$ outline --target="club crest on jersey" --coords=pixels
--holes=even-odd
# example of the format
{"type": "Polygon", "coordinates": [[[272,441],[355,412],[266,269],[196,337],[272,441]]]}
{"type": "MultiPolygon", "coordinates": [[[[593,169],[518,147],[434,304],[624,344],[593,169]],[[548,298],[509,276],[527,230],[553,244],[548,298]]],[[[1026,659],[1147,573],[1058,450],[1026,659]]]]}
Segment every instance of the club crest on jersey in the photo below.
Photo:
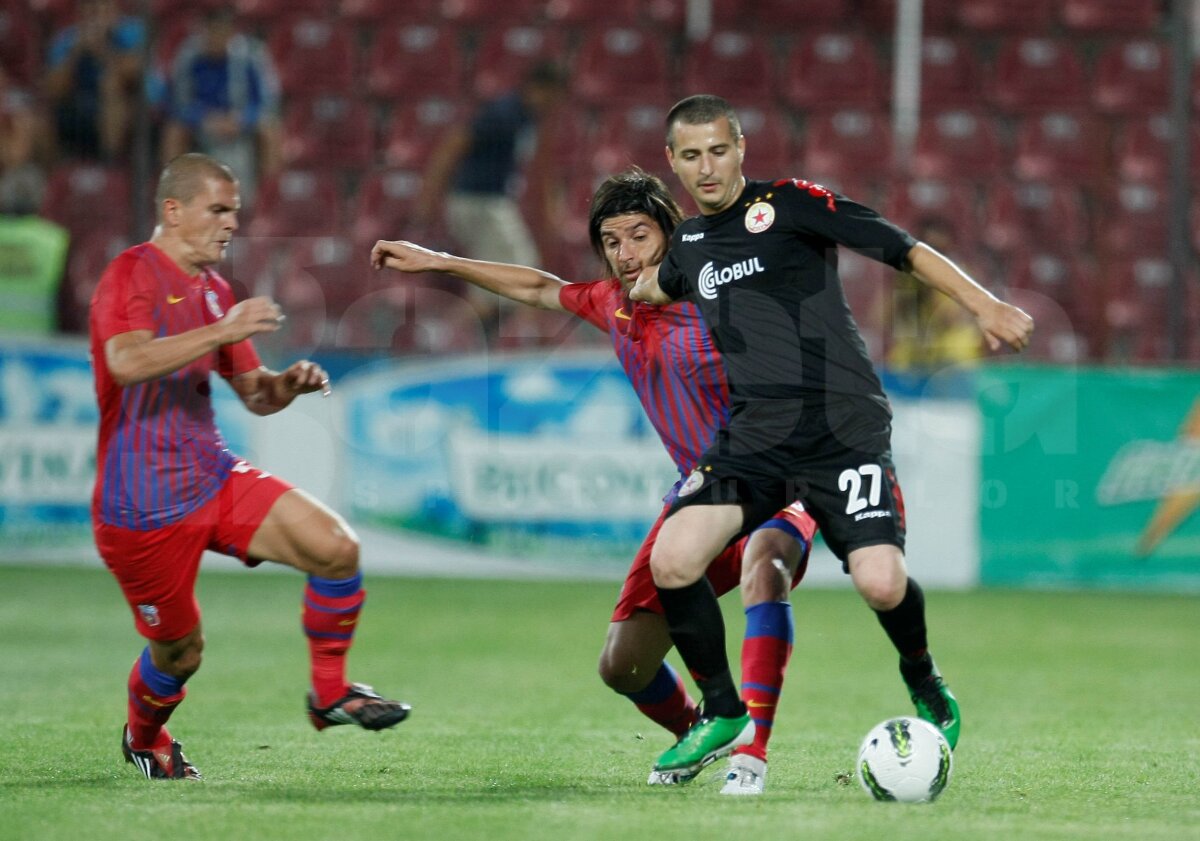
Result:
{"type": "Polygon", "coordinates": [[[678,493],[679,497],[691,495],[700,489],[704,483],[705,478],[704,473],[699,470],[694,470],[680,487],[678,493]]]}
{"type": "Polygon", "coordinates": [[[211,289],[206,289],[204,293],[204,299],[209,310],[215,318],[220,319],[224,317],[224,313],[217,295],[215,291],[211,289]]]}
{"type": "Polygon", "coordinates": [[[161,621],[157,606],[152,604],[137,604],[137,610],[143,621],[147,626],[154,627],[158,626],[161,621]]]}
{"type": "Polygon", "coordinates": [[[747,211],[745,218],[745,227],[751,233],[762,233],[771,227],[775,219],[775,211],[772,205],[766,202],[759,201],[754,203],[747,211]]]}
{"type": "Polygon", "coordinates": [[[698,280],[699,293],[705,298],[712,300],[717,298],[717,287],[765,271],[758,257],[754,257],[724,268],[717,269],[713,262],[709,262],[701,269],[698,280]]]}

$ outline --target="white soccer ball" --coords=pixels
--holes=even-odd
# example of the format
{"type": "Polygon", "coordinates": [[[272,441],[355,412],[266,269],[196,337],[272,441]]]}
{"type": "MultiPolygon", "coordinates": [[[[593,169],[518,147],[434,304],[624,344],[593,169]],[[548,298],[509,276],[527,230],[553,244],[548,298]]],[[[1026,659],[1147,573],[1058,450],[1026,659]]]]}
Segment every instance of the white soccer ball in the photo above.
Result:
{"type": "Polygon", "coordinates": [[[856,772],[862,787],[878,801],[929,802],[937,798],[948,784],[953,768],[953,754],[943,734],[929,722],[913,717],[897,717],[878,723],[866,736],[859,751],[856,772]]]}

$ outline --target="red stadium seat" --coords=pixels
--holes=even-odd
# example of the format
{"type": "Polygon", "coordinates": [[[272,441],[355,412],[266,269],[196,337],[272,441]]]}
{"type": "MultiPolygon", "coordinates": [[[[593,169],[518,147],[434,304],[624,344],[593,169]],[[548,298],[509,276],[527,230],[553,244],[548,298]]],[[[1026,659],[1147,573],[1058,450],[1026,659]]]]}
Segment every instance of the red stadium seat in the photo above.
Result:
{"type": "Polygon", "coordinates": [[[1149,251],[1165,253],[1167,244],[1168,210],[1167,187],[1144,182],[1128,182],[1116,185],[1101,195],[1097,204],[1097,244],[1111,254],[1124,255],[1149,251]]]}
{"type": "Polygon", "coordinates": [[[88,314],[92,295],[99,280],[109,263],[123,251],[134,244],[126,234],[100,230],[87,233],[71,242],[67,260],[67,265],[60,297],[59,328],[65,332],[86,332],[88,328],[88,314]]]}
{"type": "Polygon", "coordinates": [[[1006,273],[1010,281],[1008,301],[1028,312],[1035,320],[1036,328],[1032,344],[1026,351],[1032,358],[1062,363],[1071,363],[1097,358],[1103,353],[1104,333],[1102,298],[1097,293],[1098,284],[1094,265],[1064,252],[1029,250],[1016,254],[1006,273]]]}
{"type": "Polygon", "coordinates": [[[795,160],[793,144],[794,130],[787,115],[783,110],[772,107],[759,108],[737,106],[737,112],[743,135],[746,140],[746,157],[743,170],[749,177],[774,179],[790,174],[795,160]]]}
{"type": "Polygon", "coordinates": [[[829,185],[840,185],[855,177],[878,181],[890,174],[892,166],[892,136],[890,120],[884,114],[871,111],[849,110],[815,113],[808,118],[799,174],[805,178],[829,185]]]}
{"type": "Polygon", "coordinates": [[[234,0],[232,5],[238,17],[257,23],[269,23],[290,15],[302,15],[316,17],[328,16],[330,9],[329,0],[234,0]]]}
{"type": "Polygon", "coordinates": [[[792,32],[804,29],[819,28],[839,28],[852,26],[854,9],[850,0],[806,0],[800,3],[793,0],[757,0],[753,3],[733,2],[734,25],[745,25],[747,16],[756,27],[764,32],[792,32]]]}
{"type": "Polygon", "coordinates": [[[651,105],[634,105],[602,112],[597,119],[598,135],[592,150],[591,162],[593,173],[601,175],[621,171],[633,163],[671,183],[673,177],[665,153],[665,133],[662,108],[651,105]]]}
{"type": "Polygon", "coordinates": [[[957,251],[968,253],[976,250],[980,230],[976,222],[977,211],[974,190],[959,180],[947,181],[928,179],[915,179],[891,184],[886,191],[887,198],[883,210],[885,217],[919,237],[922,229],[933,223],[950,230],[957,251]]]}
{"type": "Polygon", "coordinates": [[[588,30],[583,35],[575,60],[574,91],[586,104],[603,107],[643,104],[667,107],[674,101],[666,49],[661,39],[646,31],[630,28],[612,27],[588,30]]]}
{"type": "MultiPolygon", "coordinates": [[[[1171,357],[1171,319],[1181,307],[1186,325],[1189,329],[1200,320],[1200,284],[1192,272],[1186,279],[1184,300],[1180,301],[1176,292],[1171,264],[1160,254],[1143,254],[1106,262],[1103,281],[1106,339],[1105,356],[1109,361],[1147,363],[1168,361],[1171,357]]],[[[1185,330],[1184,341],[1194,341],[1195,337],[1185,330]]]]}
{"type": "Polygon", "coordinates": [[[724,30],[715,32],[708,39],[690,44],[684,56],[681,86],[683,91],[711,93],[722,96],[741,107],[745,105],[772,107],[777,99],[776,69],[770,39],[744,31],[724,30]]]}
{"type": "Polygon", "coordinates": [[[284,124],[283,153],[286,166],[298,168],[362,169],[370,166],[374,157],[374,128],[369,107],[363,102],[343,96],[321,96],[307,100],[293,100],[288,104],[284,124]]]}
{"type": "Polygon", "coordinates": [[[1004,32],[1044,33],[1051,29],[1054,19],[1054,0],[959,0],[957,11],[958,22],[965,29],[988,33],[1004,32]]]}
{"type": "Polygon", "coordinates": [[[1022,251],[1034,248],[1070,252],[1084,247],[1089,239],[1089,229],[1082,191],[1076,186],[1063,183],[1015,182],[999,179],[985,186],[984,219],[982,230],[984,244],[995,251],[1005,253],[1022,251]]]}
{"type": "Polygon", "coordinates": [[[364,180],[360,188],[352,226],[352,238],[360,247],[372,245],[376,240],[402,238],[416,234],[408,233],[413,204],[419,195],[421,187],[421,177],[419,172],[408,170],[385,170],[371,173],[364,180]]]}
{"type": "Polygon", "coordinates": [[[131,223],[132,187],[129,174],[121,169],[94,164],[75,163],[58,166],[52,170],[47,185],[40,214],[66,228],[74,237],[99,231],[108,234],[128,234],[131,223]]]}
{"type": "MultiPolygon", "coordinates": [[[[362,249],[350,238],[342,236],[325,236],[296,239],[289,242],[283,254],[281,276],[297,286],[296,293],[304,292],[300,287],[309,283],[315,283],[326,311],[332,315],[340,314],[366,294],[373,279],[374,270],[370,267],[362,249]]],[[[284,297],[277,297],[281,304],[285,303],[284,297]]]]}
{"type": "Polygon", "coordinates": [[[978,107],[981,97],[981,72],[971,42],[963,38],[933,35],[923,38],[921,68],[921,101],[924,109],[937,111],[978,107]]]}
{"type": "Polygon", "coordinates": [[[527,23],[537,19],[540,13],[541,0],[506,0],[502,3],[498,3],[493,0],[440,0],[435,7],[439,17],[448,21],[468,26],[490,26],[499,23],[527,23]]]}
{"type": "Polygon", "coordinates": [[[38,34],[36,23],[26,4],[6,0],[0,7],[0,64],[20,87],[30,86],[38,82],[42,69],[40,58],[41,39],[38,34]]]}
{"type": "Polygon", "coordinates": [[[400,101],[391,111],[382,146],[382,156],[386,166],[397,169],[424,169],[433,150],[442,142],[449,131],[467,116],[462,102],[438,97],[417,100],[411,99],[400,101]]]}
{"type": "Polygon", "coordinates": [[[473,83],[474,94],[481,99],[488,99],[515,89],[523,80],[530,68],[540,61],[559,60],[566,50],[563,29],[516,25],[508,27],[497,27],[486,30],[481,37],[474,63],[476,68],[473,83]]]}
{"type": "Polygon", "coordinates": [[[1125,34],[1153,30],[1160,21],[1162,4],[1157,0],[1064,0],[1059,5],[1059,18],[1066,27],[1084,33],[1108,32],[1125,34]]]}
{"type": "Polygon", "coordinates": [[[1093,116],[1061,112],[1052,112],[1047,114],[1026,116],[1017,122],[1015,154],[1013,160],[1013,173],[1019,178],[1031,180],[1065,180],[1094,184],[1107,177],[1107,160],[1108,135],[1105,126],[1093,116]]]}
{"type": "Polygon", "coordinates": [[[276,176],[265,178],[260,182],[254,219],[249,223],[250,235],[260,237],[305,236],[325,236],[338,231],[340,199],[335,178],[331,172],[319,170],[285,170],[276,176]]]}
{"type": "Polygon", "coordinates": [[[1171,52],[1165,45],[1151,39],[1138,39],[1110,44],[1099,55],[1096,62],[1091,100],[1096,109],[1107,115],[1129,115],[1155,113],[1167,110],[1170,75],[1171,52]]]}
{"type": "Polygon", "coordinates": [[[1071,41],[1034,37],[1025,37],[1002,42],[997,51],[990,94],[992,102],[1003,110],[1014,113],[1074,109],[1087,99],[1088,86],[1082,59],[1071,41]]]}
{"type": "Polygon", "coordinates": [[[919,178],[971,178],[979,180],[988,180],[1000,171],[1004,157],[999,131],[994,119],[986,114],[959,110],[943,112],[926,117],[921,120],[912,156],[912,172],[919,178]]]}
{"type": "MultiPolygon", "coordinates": [[[[1163,183],[1167,180],[1170,163],[1171,122],[1164,114],[1148,117],[1132,118],[1121,124],[1116,131],[1113,146],[1115,168],[1119,177],[1124,181],[1163,183]]],[[[1192,173],[1200,172],[1200,162],[1194,157],[1200,150],[1200,126],[1192,124],[1192,150],[1190,160],[1192,173]]]]}
{"type": "Polygon", "coordinates": [[[450,26],[427,24],[402,24],[384,27],[376,34],[367,56],[366,83],[371,96],[390,101],[402,101],[407,98],[436,96],[454,99],[462,97],[465,60],[460,41],[460,30],[450,26]]]}
{"type": "MultiPolygon", "coordinates": [[[[933,33],[944,33],[956,27],[956,12],[959,0],[923,0],[922,6],[923,18],[923,31],[933,33]]],[[[890,34],[896,29],[897,0],[861,0],[861,13],[865,22],[870,29],[876,32],[890,34]]]]}
{"type": "Polygon", "coordinates": [[[640,0],[545,0],[543,14],[547,20],[557,25],[564,25],[576,27],[586,27],[604,24],[635,27],[640,23],[640,0]]]}
{"type": "Polygon", "coordinates": [[[863,35],[846,32],[827,32],[799,38],[788,48],[780,85],[781,96],[789,105],[801,111],[837,109],[855,107],[870,108],[883,107],[887,94],[885,73],[870,41],[863,35]]]}
{"type": "Polygon", "coordinates": [[[354,87],[355,56],[357,52],[350,27],[339,21],[315,17],[298,17],[285,21],[272,30],[268,40],[268,47],[278,69],[281,86],[286,95],[309,95],[323,93],[343,94],[354,87]]]}
{"type": "MultiPolygon", "coordinates": [[[[358,24],[383,26],[392,21],[396,11],[395,0],[334,0],[337,16],[358,24]]],[[[404,7],[406,21],[431,21],[436,18],[437,4],[436,0],[406,0],[404,7]]]]}

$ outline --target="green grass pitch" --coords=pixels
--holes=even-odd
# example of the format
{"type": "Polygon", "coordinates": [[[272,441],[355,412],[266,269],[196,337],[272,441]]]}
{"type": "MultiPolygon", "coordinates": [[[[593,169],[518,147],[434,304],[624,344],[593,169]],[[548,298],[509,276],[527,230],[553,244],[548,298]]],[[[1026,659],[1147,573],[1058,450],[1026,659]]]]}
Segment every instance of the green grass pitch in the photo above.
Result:
{"type": "MultiPolygon", "coordinates": [[[[849,778],[859,740],[877,720],[911,712],[887,641],[870,613],[850,591],[803,589],[796,592],[797,639],[774,735],[766,796],[723,799],[710,771],[686,788],[646,787],[647,769],[670,740],[597,680],[595,666],[616,585],[372,578],[350,675],[415,704],[410,720],[379,735],[344,727],[317,734],[303,716],[306,650],[299,628],[300,576],[259,572],[202,574],[199,588],[208,642],[205,661],[171,727],[206,778],[202,783],[148,783],[121,759],[118,742],[128,668],[142,647],[114,581],[99,569],[0,567],[0,839],[331,839],[622,839],[972,839],[1200,839],[1200,597],[996,591],[928,594],[933,651],[961,702],[965,721],[953,779],[938,803],[916,806],[874,803],[849,778]]],[[[737,602],[725,600],[733,655],[744,624],[737,602]]]]}

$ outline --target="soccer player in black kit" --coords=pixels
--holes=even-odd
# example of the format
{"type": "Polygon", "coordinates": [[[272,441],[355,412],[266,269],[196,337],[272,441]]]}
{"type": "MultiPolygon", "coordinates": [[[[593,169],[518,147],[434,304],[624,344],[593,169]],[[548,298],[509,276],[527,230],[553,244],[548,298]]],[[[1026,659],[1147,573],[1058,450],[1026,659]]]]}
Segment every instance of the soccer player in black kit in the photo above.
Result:
{"type": "Polygon", "coordinates": [[[667,158],[701,212],[675,229],[668,255],[658,268],[643,271],[630,298],[660,305],[683,297],[697,302],[726,364],[732,417],[682,487],[651,555],[651,569],[674,643],[704,697],[704,717],[659,759],[655,770],[693,772],[753,738],[754,724],[730,676],[722,614],[703,572],[732,537],[747,532],[792,500],[801,498],[900,654],[900,671],[919,716],[940,728],[953,748],[960,731],[959,707],[928,654],[923,593],[906,571],[904,504],[890,455],[891,411],[845,298],[837,272],[837,245],[843,245],[915,276],[971,311],[991,350],[1027,347],[1034,325],[1028,314],[995,298],[944,257],[863,205],[804,180],[749,181],[741,174],[745,143],[735,111],[720,97],[699,94],[676,103],[667,116],[667,158]]]}

